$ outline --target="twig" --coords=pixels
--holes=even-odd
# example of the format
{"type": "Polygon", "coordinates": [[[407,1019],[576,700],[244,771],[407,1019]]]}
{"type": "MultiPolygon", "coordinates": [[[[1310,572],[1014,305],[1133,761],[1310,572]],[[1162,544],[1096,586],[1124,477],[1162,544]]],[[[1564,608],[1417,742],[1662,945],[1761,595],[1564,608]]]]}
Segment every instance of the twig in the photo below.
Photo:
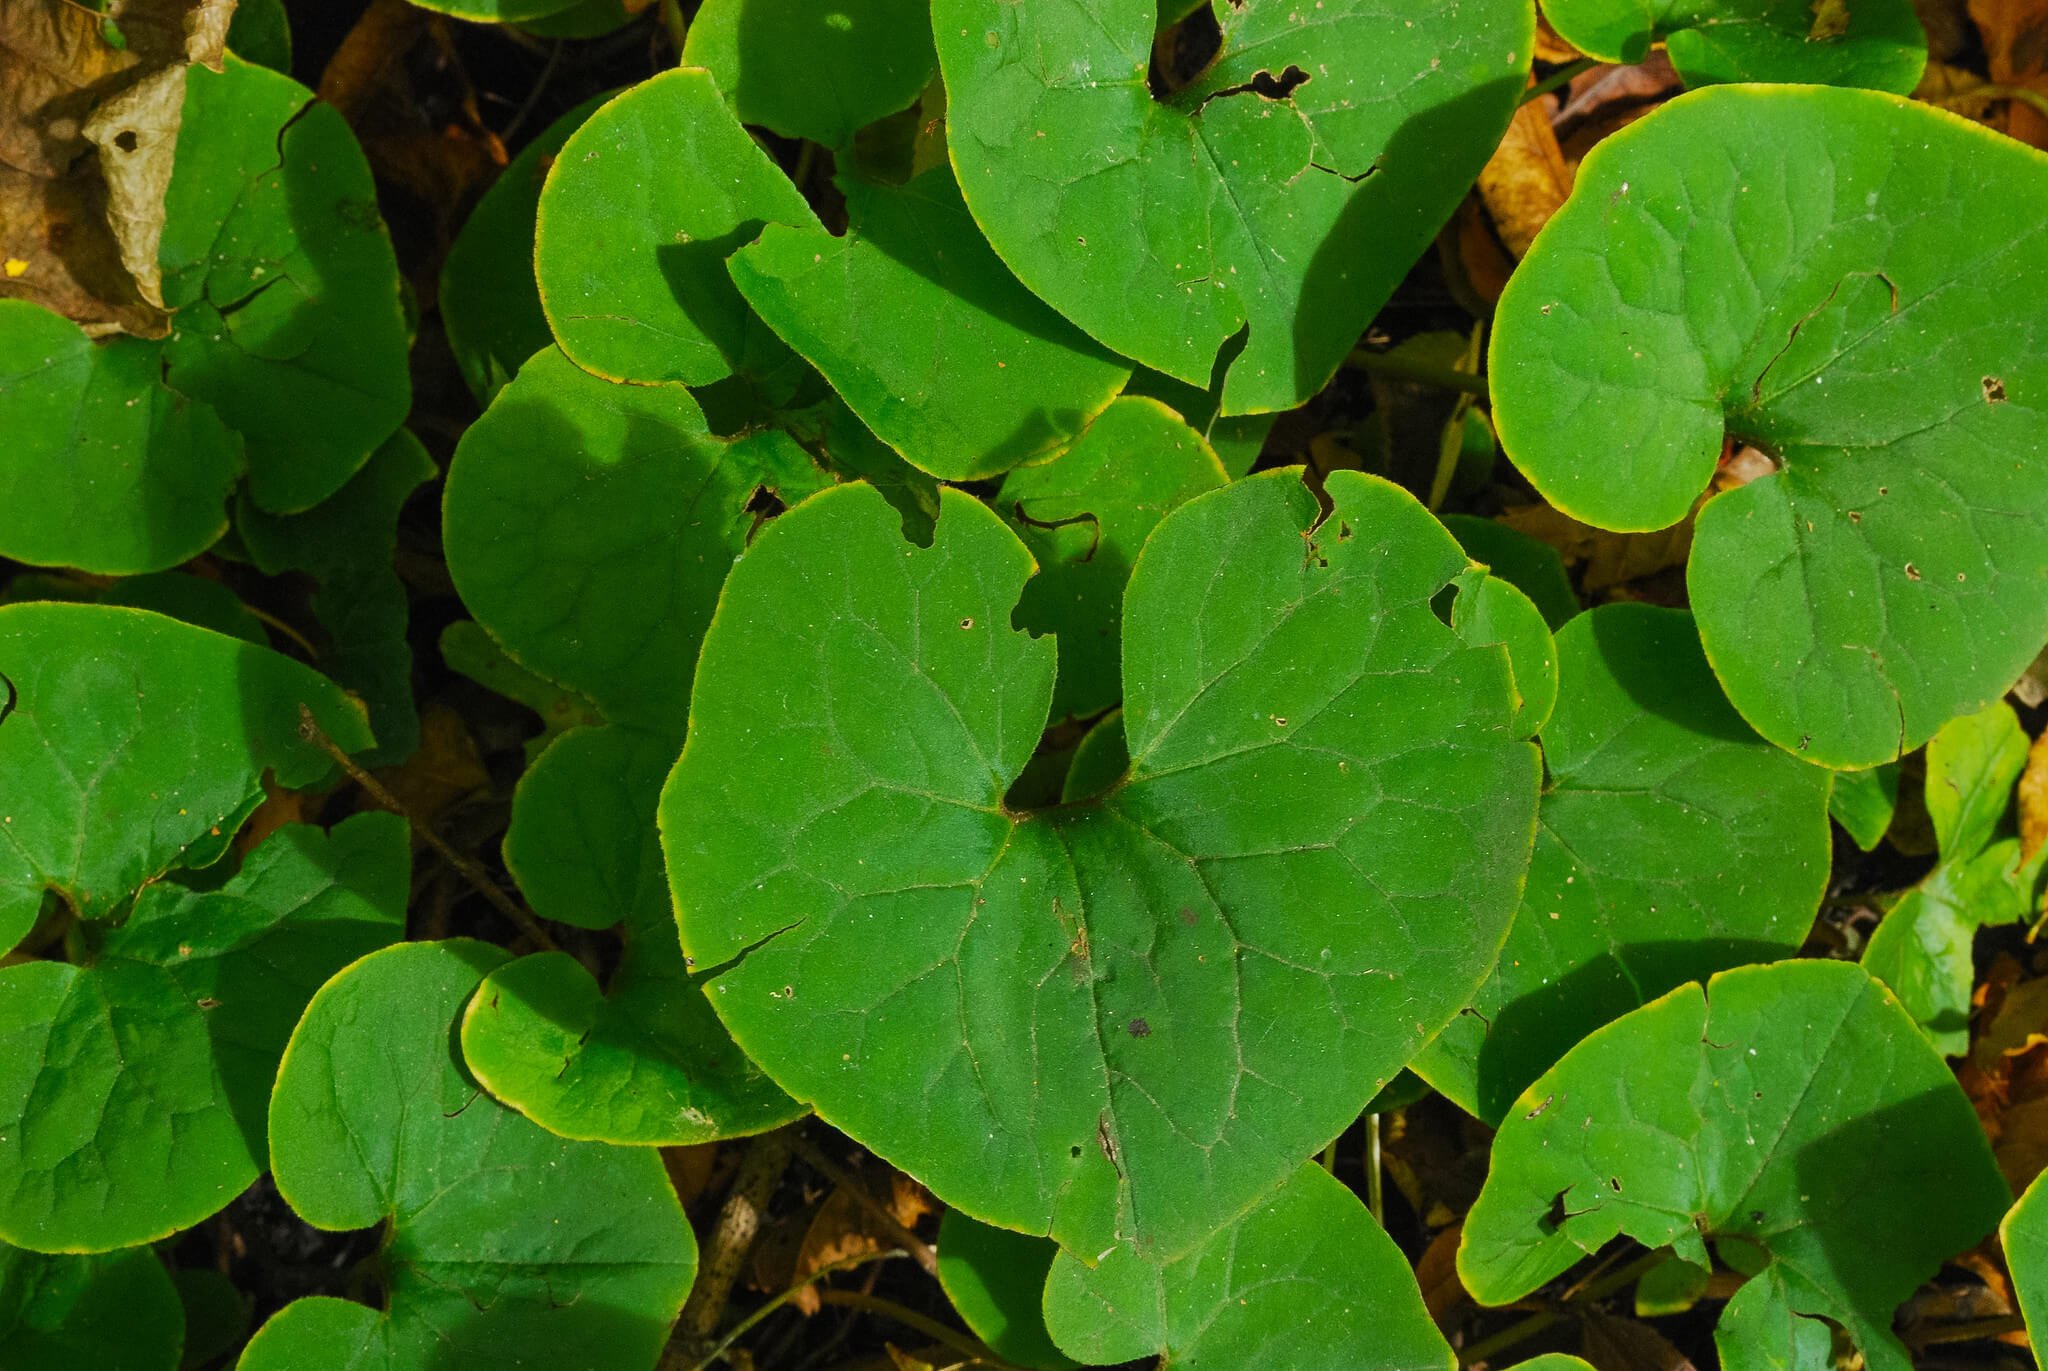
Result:
{"type": "Polygon", "coordinates": [[[793,1134],[788,1143],[795,1154],[823,1174],[846,1193],[878,1223],[886,1234],[909,1254],[927,1274],[936,1277],[938,1269],[935,1252],[869,1193],[851,1173],[833,1161],[807,1139],[793,1134]]]}
{"type": "MultiPolygon", "coordinates": [[[[857,1255],[826,1264],[751,1312],[700,1359],[687,1365],[687,1371],[704,1371],[725,1356],[736,1342],[765,1318],[794,1299],[805,1289],[829,1275],[872,1262],[894,1259],[906,1255],[901,1250],[887,1249],[857,1255]]],[[[683,1362],[664,1359],[661,1371],[667,1371],[670,1366],[685,1366],[683,1362]]]]}
{"type": "Polygon", "coordinates": [[[839,1305],[876,1314],[919,1332],[975,1363],[1000,1368],[1011,1366],[986,1346],[924,1315],[892,1301],[858,1291],[829,1288],[817,1292],[821,1303],[839,1305]]]}
{"type": "Polygon", "coordinates": [[[1346,365],[1394,380],[1416,383],[1474,395],[1484,401],[1488,395],[1488,383],[1484,375],[1388,353],[1373,352],[1359,347],[1346,358],[1346,365]]]}
{"type": "Polygon", "coordinates": [[[516,902],[471,858],[452,847],[369,772],[347,755],[321,728],[307,704],[300,703],[299,736],[318,747],[381,806],[405,819],[410,828],[487,900],[539,947],[550,952],[560,948],[532,913],[516,902]]]}
{"type": "Polygon", "coordinates": [[[1932,1345],[1970,1341],[1997,1337],[2007,1333],[2024,1330],[2026,1326],[2023,1318],[2016,1313],[1912,1330],[1904,1335],[1904,1341],[1915,1351],[1932,1345]]]}
{"type": "MultiPolygon", "coordinates": [[[[712,1239],[695,1284],[680,1315],[673,1339],[686,1355],[697,1353],[708,1343],[724,1311],[730,1292],[759,1232],[769,1202],[790,1162],[790,1127],[759,1136],[748,1146],[722,1207],[712,1239]]],[[[695,1363],[707,1367],[732,1341],[755,1322],[763,1311],[758,1311],[695,1363]]]]}

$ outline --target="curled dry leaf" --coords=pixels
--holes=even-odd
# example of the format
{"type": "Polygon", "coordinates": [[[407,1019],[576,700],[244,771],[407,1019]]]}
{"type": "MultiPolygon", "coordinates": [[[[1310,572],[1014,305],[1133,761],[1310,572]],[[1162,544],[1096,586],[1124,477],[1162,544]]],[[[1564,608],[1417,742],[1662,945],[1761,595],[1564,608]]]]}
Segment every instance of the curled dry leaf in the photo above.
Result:
{"type": "Polygon", "coordinates": [[[104,18],[86,7],[39,0],[0,0],[0,256],[8,265],[0,280],[0,297],[29,299],[96,331],[161,336],[167,329],[157,270],[157,251],[183,99],[183,68],[194,62],[220,68],[234,0],[110,0],[104,18]]]}
{"type": "MultiPolygon", "coordinates": [[[[836,1263],[878,1252],[894,1244],[870,1208],[843,1186],[832,1193],[818,1209],[805,1233],[796,1257],[791,1283],[799,1282],[836,1263]]],[[[890,1172],[887,1196],[872,1196],[904,1228],[911,1229],[934,1209],[930,1193],[902,1172],[890,1172]]],[[[805,1314],[813,1314],[823,1307],[816,1284],[805,1286],[795,1298],[794,1305],[805,1314]]],[[[868,1185],[871,1195],[878,1187],[868,1185]]]]}

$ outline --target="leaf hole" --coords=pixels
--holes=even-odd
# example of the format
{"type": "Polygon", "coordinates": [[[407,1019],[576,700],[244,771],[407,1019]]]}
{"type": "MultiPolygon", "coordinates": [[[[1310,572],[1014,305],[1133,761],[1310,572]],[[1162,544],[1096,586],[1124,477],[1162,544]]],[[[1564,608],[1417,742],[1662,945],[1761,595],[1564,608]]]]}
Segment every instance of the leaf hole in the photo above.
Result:
{"type": "Polygon", "coordinates": [[[1985,402],[1992,404],[1998,404],[2007,402],[2007,393],[2002,378],[1988,375],[1982,378],[1981,385],[1985,402]]]}
{"type": "Polygon", "coordinates": [[[765,523],[786,511],[786,503],[775,492],[764,485],[757,487],[743,509],[754,516],[746,534],[746,542],[750,545],[754,537],[765,523]]]}
{"type": "Polygon", "coordinates": [[[139,138],[135,131],[124,129],[115,136],[113,143],[118,150],[125,153],[132,153],[136,151],[139,145],[139,138]]]}
{"type": "MultiPolygon", "coordinates": [[[[1155,38],[1147,75],[1148,85],[1155,99],[1164,101],[1190,83],[1213,63],[1221,50],[1222,32],[1212,4],[1203,4],[1179,22],[1160,31],[1155,38]]],[[[1236,8],[1242,8],[1237,0],[1228,0],[1236,8]]]]}

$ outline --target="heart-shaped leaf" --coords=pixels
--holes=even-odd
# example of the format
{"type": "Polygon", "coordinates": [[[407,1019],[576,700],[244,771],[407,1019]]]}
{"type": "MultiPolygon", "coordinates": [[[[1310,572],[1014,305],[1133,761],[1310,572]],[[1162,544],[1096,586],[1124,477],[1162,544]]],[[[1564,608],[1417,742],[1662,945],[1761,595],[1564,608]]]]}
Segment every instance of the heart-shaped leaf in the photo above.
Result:
{"type": "Polygon", "coordinates": [[[246,464],[251,495],[268,510],[305,509],[338,489],[405,416],[410,394],[395,258],[377,210],[369,169],[342,116],[283,75],[230,58],[223,73],[196,64],[187,70],[183,120],[158,249],[164,299],[177,313],[168,338],[91,343],[76,325],[23,302],[0,302],[0,423],[13,436],[0,465],[0,549],[22,560],[114,573],[160,570],[201,552],[225,529],[224,497],[246,464]]]}
{"type": "Polygon", "coordinates": [[[793,501],[829,480],[788,437],[771,431],[732,443],[709,434],[697,404],[681,385],[618,386],[581,371],[553,348],[529,361],[464,435],[450,470],[444,498],[444,539],[450,574],[469,609],[518,664],[595,702],[609,720],[676,735],[684,722],[697,647],[728,569],[758,517],[748,506],[763,485],[793,501]]]}
{"type": "Polygon", "coordinates": [[[1544,0],[1543,12],[1559,36],[1585,54],[1609,62],[1641,62],[1654,42],[1663,42],[1674,70],[1691,86],[1722,82],[1792,82],[1867,87],[1907,94],[1917,86],[1927,58],[1927,43],[1912,0],[1647,0],[1544,0]]]}
{"type": "Polygon", "coordinates": [[[691,22],[682,56],[684,64],[705,68],[728,95],[739,120],[793,138],[807,138],[833,149],[847,146],[858,129],[911,105],[935,73],[928,4],[923,0],[867,0],[843,5],[821,5],[812,0],[706,0],[691,22]]]}
{"type": "Polygon", "coordinates": [[[1541,738],[1548,778],[1524,897],[1495,971],[1470,1006],[1423,1055],[1417,1067],[1438,1089],[1489,1122],[1498,1123],[1524,1088],[1586,1034],[1684,983],[1732,966],[1790,955],[1801,945],[1829,878],[1830,837],[1826,814],[1829,776],[1763,741],[1733,711],[1708,668],[1688,614],[1637,604],[1614,604],[1577,616],[1557,636],[1561,695],[1541,738]]]}
{"type": "Polygon", "coordinates": [[[269,515],[245,496],[237,511],[236,526],[251,560],[268,576],[304,571],[320,584],[310,603],[326,634],[318,660],[325,673],[364,700],[377,745],[361,759],[367,765],[393,765],[410,755],[418,744],[420,723],[413,703],[406,589],[394,569],[399,514],[414,490],[439,470],[417,438],[401,428],[374,453],[366,466],[325,502],[299,515],[269,515]]]}
{"type": "Polygon", "coordinates": [[[186,1323],[176,1290],[159,1259],[149,1249],[134,1249],[102,1255],[42,1255],[0,1245],[0,1363],[13,1371],[177,1371],[186,1323]]]}
{"type": "Polygon", "coordinates": [[[819,227],[767,226],[759,240],[735,253],[728,268],[748,304],[792,349],[812,363],[871,430],[918,468],[953,481],[990,476],[1068,445],[1123,387],[1131,370],[1031,294],[990,249],[963,205],[948,169],[934,168],[902,188],[844,180],[849,229],[838,237],[819,227]]]}
{"type": "Polygon", "coordinates": [[[996,497],[996,508],[1036,559],[1041,571],[1024,588],[1015,623],[1035,633],[1056,635],[1061,653],[1052,709],[1054,717],[1089,717],[1114,705],[1122,695],[1119,674],[1123,597],[1132,567],[1148,536],[1164,516],[1190,498],[1223,485],[1229,480],[1214,452],[1168,408],[1156,401],[1128,397],[1111,404],[1072,447],[1051,462],[1012,471],[996,497]]]}
{"type": "Polygon", "coordinates": [[[534,263],[544,311],[560,348],[578,365],[606,379],[708,385],[738,371],[764,372],[788,365],[788,351],[753,315],[726,273],[725,260],[737,247],[757,237],[764,222],[814,229],[818,223],[802,196],[736,119],[707,72],[685,67],[642,82],[603,105],[562,145],[540,195],[534,263]]]}
{"type": "Polygon", "coordinates": [[[1155,1353],[1177,1371],[1230,1371],[1254,1365],[1283,1366],[1292,1371],[1344,1371],[1364,1365],[1389,1371],[1452,1371],[1457,1361],[1429,1315],[1406,1258],[1353,1193],[1317,1164],[1309,1163],[1249,1212],[1180,1260],[1162,1267],[1143,1261],[1126,1246],[1107,1255],[1092,1270],[1069,1253],[1056,1258],[1043,1295],[1047,1325],[1061,1348],[1094,1364],[1119,1363],[1155,1353]]]}
{"type": "Polygon", "coordinates": [[[578,961],[559,951],[523,958],[491,972],[465,1012],[460,1035],[467,1067],[492,1094],[559,1136],[629,1144],[687,1144],[758,1132],[789,1122],[804,1112],[737,1049],[685,967],[672,914],[655,823],[660,791],[677,749],[660,737],[616,727],[576,730],[556,740],[519,782],[503,854],[537,915],[590,928],[624,922],[625,951],[603,990],[578,961]]]}
{"type": "Polygon", "coordinates": [[[560,116],[512,159],[478,201],[450,249],[439,276],[438,305],[451,351],[477,403],[486,405],[527,359],[553,342],[536,283],[534,263],[537,214],[545,176],[567,140],[609,96],[597,96],[560,116]]]}
{"type": "Polygon", "coordinates": [[[284,788],[305,785],[328,773],[329,759],[299,737],[300,709],[307,706],[330,738],[346,751],[364,751],[372,742],[359,710],[322,676],[269,650],[143,611],[90,605],[31,603],[0,607],[0,774],[8,777],[8,797],[0,812],[0,947],[13,947],[30,930],[50,893],[87,921],[120,914],[138,888],[200,857],[212,861],[260,798],[266,769],[284,788]]]}
{"type": "Polygon", "coordinates": [[[1127,1238],[1157,1261],[1176,1257],[1248,1207],[1336,1134],[1477,988],[1511,913],[1534,819],[1535,752],[1511,732],[1512,690],[1502,650],[1465,647],[1430,605],[1467,564],[1451,537],[1399,488],[1349,471],[1330,475],[1328,519],[1293,471],[1257,476],[1187,502],[1155,528],[1125,594],[1123,724],[1133,761],[1121,785],[1096,803],[1030,816],[1002,806],[1044,727],[1054,688],[1055,645],[1009,626],[1032,559],[987,507],[948,489],[930,547],[903,542],[894,512],[865,485],[827,490],[771,523],[734,567],[700,662],[688,743],[663,799],[662,830],[686,951],[709,968],[712,1001],[740,1044],[788,1091],[969,1213],[1094,1255],[1127,1238]]]}
{"type": "Polygon", "coordinates": [[[1006,1361],[1041,1371],[1072,1371],[1081,1365],[1055,1347],[1047,1330],[1041,1304],[1047,1276],[1060,1249],[1052,1240],[985,1225],[957,1210],[947,1210],[942,1221],[937,1245],[938,1277],[952,1305],[971,1330],[1006,1361]]]}
{"type": "Polygon", "coordinates": [[[1725,1366],[1816,1365],[1811,1360],[1765,1362],[1747,1349],[1828,1344],[1823,1317],[1848,1329],[1873,1371],[1909,1371],[1910,1359],[1890,1330],[1893,1309],[1948,1257],[1970,1246],[1994,1224],[2011,1198],[1968,1100],[1893,997],[1856,967],[1831,961],[1796,961],[1733,970],[1674,992],[1591,1034],[1522,1094],[1495,1139],[1491,1173],[1465,1224],[1457,1265],[1464,1284],[1482,1303],[1503,1304],[1532,1292],[1621,1233],[1707,1268],[1706,1238],[1753,1255],[1761,1270],[1727,1307],[1718,1336],[1725,1366]]]}
{"type": "Polygon", "coordinates": [[[651,1371],[696,1269],[695,1241],[655,1151],[562,1140],[491,1100],[464,1074],[451,1048],[455,1024],[480,979],[506,958],[487,944],[458,941],[402,944],[360,960],[320,988],[291,1039],[270,1105],[272,1161],[279,1191],[307,1223],[337,1231],[389,1224],[374,1264],[387,1298],[381,1309],[325,1297],[298,1300],[271,1318],[246,1348],[239,1371],[302,1371],[371,1365],[405,1368],[542,1364],[606,1371],[651,1371]]]}
{"type": "Polygon", "coordinates": [[[1470,0],[1456,8],[1389,9],[1366,0],[1328,0],[1312,17],[1290,0],[1245,0],[1215,7],[1222,48],[1197,77],[1160,98],[1148,86],[1157,7],[1146,0],[934,0],[933,27],[946,86],[949,151],[968,205],[996,250],[1031,290],[1116,352],[1199,386],[1225,362],[1224,413],[1289,409],[1322,387],[1451,211],[1498,141],[1526,78],[1534,35],[1531,6],[1511,0],[1470,0]],[[1248,329],[1240,356],[1225,346],[1248,329]]]}
{"type": "Polygon", "coordinates": [[[2000,700],[1984,711],[1951,721],[1927,745],[1925,797],[1940,853],[1935,868],[1890,908],[1864,948],[1861,965],[1890,988],[1938,1049],[1950,1057],[1967,1053],[1975,974],[1974,943],[1978,928],[2032,918],[2048,874],[2048,853],[2026,860],[2013,818],[2014,791],[2028,760],[2029,741],[2011,707],[2000,700]]]}
{"type": "Polygon", "coordinates": [[[219,891],[193,891],[167,880],[145,887],[125,923],[80,938],[72,963],[35,959],[0,970],[0,1238],[41,1251],[103,1251],[159,1239],[217,1212],[256,1179],[265,1161],[264,1111],[279,1058],[303,1007],[326,978],[347,963],[402,936],[410,867],[405,824],[393,814],[359,815],[328,833],[296,825],[278,830],[219,891]]]}
{"type": "Polygon", "coordinates": [[[1730,437],[1772,453],[1782,468],[1710,499],[1698,517],[1687,582],[1708,656],[1735,706],[1768,740],[1830,767],[1872,767],[1918,745],[1950,718],[1981,708],[2012,685],[2048,634],[2048,157],[1942,112],[1878,93],[1831,89],[1712,87],[1679,98],[1602,143],[1582,165],[1571,199],[1545,229],[1502,297],[1492,357],[1492,391],[1503,446],[1549,501],[1576,518],[1609,529],[1661,528],[1688,514],[1730,437]]]}

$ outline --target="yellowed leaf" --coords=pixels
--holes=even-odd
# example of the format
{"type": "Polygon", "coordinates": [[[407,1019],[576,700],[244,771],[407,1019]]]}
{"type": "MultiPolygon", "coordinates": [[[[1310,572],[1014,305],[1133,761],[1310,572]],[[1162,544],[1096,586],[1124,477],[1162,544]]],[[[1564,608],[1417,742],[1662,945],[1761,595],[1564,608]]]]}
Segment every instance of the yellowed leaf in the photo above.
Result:
{"type": "Polygon", "coordinates": [[[2048,730],[2044,730],[2031,746],[2028,762],[2018,786],[2019,823],[2022,843],[2022,862],[2030,862],[2048,841],[2048,730]]]}

